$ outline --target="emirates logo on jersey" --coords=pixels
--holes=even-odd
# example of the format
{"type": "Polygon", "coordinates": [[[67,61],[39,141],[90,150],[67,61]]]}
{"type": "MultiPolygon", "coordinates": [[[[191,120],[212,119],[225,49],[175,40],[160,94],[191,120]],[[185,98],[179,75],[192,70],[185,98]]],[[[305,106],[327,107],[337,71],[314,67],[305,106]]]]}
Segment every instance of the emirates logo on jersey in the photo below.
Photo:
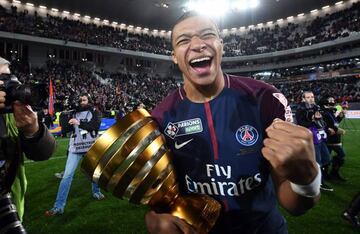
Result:
{"type": "Polygon", "coordinates": [[[250,146],[254,145],[257,141],[259,137],[258,131],[253,127],[249,125],[242,125],[237,131],[235,135],[238,142],[242,145],[246,146],[250,146]]]}

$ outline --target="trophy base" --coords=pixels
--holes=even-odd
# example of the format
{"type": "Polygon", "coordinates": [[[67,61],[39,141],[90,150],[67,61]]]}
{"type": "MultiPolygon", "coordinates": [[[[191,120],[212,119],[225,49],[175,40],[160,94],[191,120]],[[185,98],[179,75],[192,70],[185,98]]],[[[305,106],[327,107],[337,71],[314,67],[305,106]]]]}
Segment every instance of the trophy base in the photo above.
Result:
{"type": "Polygon", "coordinates": [[[207,195],[193,194],[187,195],[182,195],[176,198],[170,206],[169,213],[175,216],[184,220],[193,227],[199,233],[208,233],[214,225],[220,213],[221,207],[220,203],[215,200],[207,195]]]}

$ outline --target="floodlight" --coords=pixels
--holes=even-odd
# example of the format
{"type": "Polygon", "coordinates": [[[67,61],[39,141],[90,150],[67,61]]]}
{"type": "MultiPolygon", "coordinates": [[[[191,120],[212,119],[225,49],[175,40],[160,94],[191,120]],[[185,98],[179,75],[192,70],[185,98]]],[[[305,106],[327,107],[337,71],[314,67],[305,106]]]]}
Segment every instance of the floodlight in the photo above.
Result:
{"type": "Polygon", "coordinates": [[[232,8],[236,10],[244,10],[248,8],[248,5],[246,0],[236,0],[238,1],[233,1],[231,5],[232,8]]]}
{"type": "Polygon", "coordinates": [[[260,3],[259,0],[250,0],[250,8],[254,8],[258,7],[260,3]]]}
{"type": "Polygon", "coordinates": [[[343,1],[338,1],[340,2],[336,2],[335,5],[339,5],[343,4],[343,1]]]}

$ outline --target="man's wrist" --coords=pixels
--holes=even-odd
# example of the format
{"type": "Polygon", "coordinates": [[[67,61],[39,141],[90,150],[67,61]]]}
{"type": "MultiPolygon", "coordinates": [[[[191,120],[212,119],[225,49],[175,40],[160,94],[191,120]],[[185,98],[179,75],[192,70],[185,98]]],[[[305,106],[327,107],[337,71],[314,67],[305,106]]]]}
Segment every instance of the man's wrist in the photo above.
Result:
{"type": "Polygon", "coordinates": [[[316,164],[318,168],[317,174],[311,183],[307,185],[301,185],[290,182],[291,189],[296,193],[302,196],[306,197],[313,198],[319,195],[320,194],[321,176],[321,172],[319,164],[316,163],[316,164]]]}
{"type": "Polygon", "coordinates": [[[35,138],[40,132],[40,127],[38,123],[35,124],[35,125],[25,130],[23,129],[21,130],[23,135],[24,135],[25,138],[35,138]]]}

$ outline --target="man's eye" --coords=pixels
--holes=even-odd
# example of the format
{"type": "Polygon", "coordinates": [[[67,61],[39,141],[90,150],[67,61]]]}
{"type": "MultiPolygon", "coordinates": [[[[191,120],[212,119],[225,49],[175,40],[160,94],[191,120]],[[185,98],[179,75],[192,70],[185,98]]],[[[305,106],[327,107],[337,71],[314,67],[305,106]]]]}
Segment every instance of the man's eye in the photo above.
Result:
{"type": "Polygon", "coordinates": [[[205,39],[212,38],[216,36],[214,33],[207,33],[201,36],[203,37],[201,38],[205,39]]]}
{"type": "Polygon", "coordinates": [[[185,44],[190,40],[188,39],[183,39],[177,42],[178,46],[179,45],[185,44]]]}

